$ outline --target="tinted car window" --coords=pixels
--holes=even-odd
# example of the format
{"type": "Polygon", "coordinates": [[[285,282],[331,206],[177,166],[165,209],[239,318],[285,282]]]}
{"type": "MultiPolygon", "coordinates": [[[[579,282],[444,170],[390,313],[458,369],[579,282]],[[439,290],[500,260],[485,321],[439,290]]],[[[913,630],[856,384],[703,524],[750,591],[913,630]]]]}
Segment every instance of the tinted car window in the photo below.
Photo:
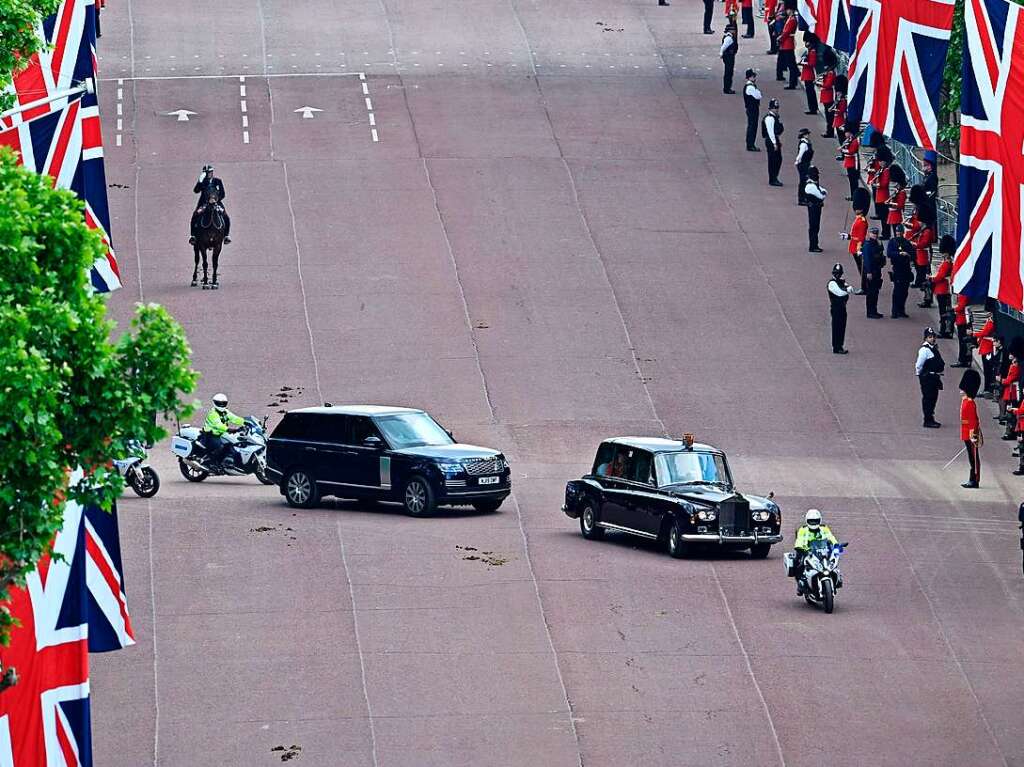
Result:
{"type": "Polygon", "coordinates": [[[290,413],[285,415],[281,422],[277,425],[272,434],[272,438],[287,439],[296,439],[305,437],[305,435],[310,417],[309,414],[299,413],[290,413]]]}
{"type": "Polygon", "coordinates": [[[633,449],[616,445],[608,445],[601,448],[608,447],[608,460],[603,462],[599,461],[595,471],[596,475],[612,478],[630,478],[630,471],[633,449]]]}
{"type": "Polygon", "coordinates": [[[381,438],[380,432],[370,418],[365,416],[350,416],[350,421],[349,438],[346,444],[355,445],[362,445],[366,438],[372,436],[381,438]]]}
{"type": "Polygon", "coordinates": [[[608,443],[604,443],[599,446],[592,470],[592,474],[600,476],[605,476],[608,468],[611,464],[615,448],[614,444],[608,443]]]}
{"type": "Polygon", "coordinates": [[[640,450],[632,450],[633,455],[627,465],[628,467],[627,478],[646,484],[650,482],[652,471],[652,457],[650,453],[640,450]]]}

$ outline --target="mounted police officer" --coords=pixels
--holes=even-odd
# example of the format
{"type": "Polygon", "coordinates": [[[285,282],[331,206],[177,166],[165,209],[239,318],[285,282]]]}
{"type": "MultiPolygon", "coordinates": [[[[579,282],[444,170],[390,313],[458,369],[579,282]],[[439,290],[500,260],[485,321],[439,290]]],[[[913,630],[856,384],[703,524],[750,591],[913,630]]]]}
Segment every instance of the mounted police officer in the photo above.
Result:
{"type": "Polygon", "coordinates": [[[848,352],[844,347],[845,335],[847,323],[847,305],[849,298],[854,292],[854,288],[846,283],[842,263],[836,263],[832,270],[832,278],[827,285],[827,289],[830,307],[832,350],[834,354],[847,354],[848,352]]]}
{"type": "MultiPolygon", "coordinates": [[[[213,175],[214,167],[211,163],[203,167],[192,192],[199,195],[194,213],[191,219],[189,244],[195,244],[200,213],[204,210],[206,205],[214,201],[221,205],[222,211],[225,192],[223,183],[221,179],[213,175]]],[[[223,213],[225,237],[223,242],[226,244],[231,242],[229,235],[230,231],[230,218],[225,210],[223,213]]]]}

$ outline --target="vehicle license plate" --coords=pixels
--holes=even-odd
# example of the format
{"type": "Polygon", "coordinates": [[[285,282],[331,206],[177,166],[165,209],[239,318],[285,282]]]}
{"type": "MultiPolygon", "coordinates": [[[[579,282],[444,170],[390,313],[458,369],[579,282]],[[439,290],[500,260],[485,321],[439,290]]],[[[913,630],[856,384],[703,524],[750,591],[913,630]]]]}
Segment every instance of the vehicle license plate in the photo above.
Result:
{"type": "Polygon", "coordinates": [[[480,477],[478,481],[479,485],[483,485],[498,484],[500,479],[498,476],[490,476],[486,477],[480,477]]]}

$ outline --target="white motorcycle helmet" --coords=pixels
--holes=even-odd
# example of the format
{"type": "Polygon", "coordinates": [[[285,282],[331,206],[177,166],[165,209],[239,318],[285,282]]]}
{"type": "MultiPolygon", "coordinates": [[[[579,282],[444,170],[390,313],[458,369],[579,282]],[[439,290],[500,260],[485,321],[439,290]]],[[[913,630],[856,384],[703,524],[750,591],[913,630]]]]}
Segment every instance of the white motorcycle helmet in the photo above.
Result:
{"type": "Polygon", "coordinates": [[[805,519],[805,523],[808,528],[812,530],[816,530],[820,527],[822,519],[821,512],[817,509],[810,509],[806,512],[805,519]]]}
{"type": "Polygon", "coordinates": [[[228,396],[222,393],[216,393],[212,399],[212,403],[217,411],[222,413],[227,410],[228,402],[228,396]]]}

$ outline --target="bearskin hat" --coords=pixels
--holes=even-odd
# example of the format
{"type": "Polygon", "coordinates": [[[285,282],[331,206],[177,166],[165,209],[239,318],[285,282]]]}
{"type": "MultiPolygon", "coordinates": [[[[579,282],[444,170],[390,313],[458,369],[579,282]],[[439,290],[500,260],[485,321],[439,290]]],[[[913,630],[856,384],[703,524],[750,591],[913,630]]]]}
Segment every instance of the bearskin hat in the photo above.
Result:
{"type": "Polygon", "coordinates": [[[978,371],[972,368],[964,371],[959,386],[960,391],[964,392],[969,398],[976,398],[981,385],[981,377],[978,371]]]}
{"type": "Polygon", "coordinates": [[[884,142],[884,136],[876,131],[872,135],[872,145],[877,147],[876,152],[876,157],[881,161],[891,164],[894,158],[892,151],[884,142]]]}
{"type": "Polygon", "coordinates": [[[956,239],[949,234],[941,236],[939,244],[939,252],[943,254],[948,254],[953,255],[956,250],[956,239]]]}
{"type": "Polygon", "coordinates": [[[902,186],[906,185],[907,179],[904,169],[898,164],[893,163],[890,167],[890,179],[892,182],[902,186]]]}
{"type": "Polygon", "coordinates": [[[852,208],[854,211],[867,212],[870,207],[870,194],[868,190],[862,187],[860,187],[854,191],[852,203],[852,208]]]}
{"type": "Polygon", "coordinates": [[[834,90],[837,95],[841,93],[845,96],[848,92],[849,83],[847,75],[837,74],[834,84],[834,90]]]}
{"type": "Polygon", "coordinates": [[[923,185],[917,184],[911,186],[909,192],[909,198],[912,204],[920,207],[928,202],[923,185]]]}

